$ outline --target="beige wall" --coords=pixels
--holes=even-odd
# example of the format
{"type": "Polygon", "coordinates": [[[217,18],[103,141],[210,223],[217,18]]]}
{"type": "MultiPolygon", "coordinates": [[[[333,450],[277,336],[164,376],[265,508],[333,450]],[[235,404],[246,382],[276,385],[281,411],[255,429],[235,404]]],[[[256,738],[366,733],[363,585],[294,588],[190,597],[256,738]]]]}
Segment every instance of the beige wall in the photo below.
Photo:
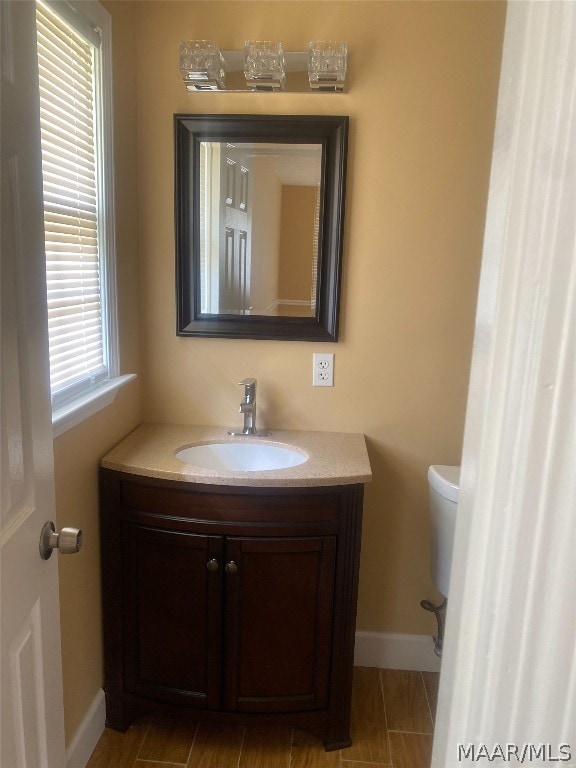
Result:
{"type": "MultiPolygon", "coordinates": [[[[83,529],[84,541],[82,550],[72,557],[59,557],[62,648],[66,739],[69,743],[102,685],[102,659],[97,472],[100,458],[141,422],[140,378],[121,389],[112,404],[56,439],[54,444],[57,526],[72,525],[83,529]]],[[[113,15],[114,37],[113,55],[115,66],[114,84],[115,140],[115,196],[117,220],[117,262],[121,373],[140,373],[138,298],[137,229],[136,96],[133,62],[133,23],[131,7],[122,3],[106,3],[113,15]]]]}
{"type": "Polygon", "coordinates": [[[433,634],[435,622],[419,608],[419,599],[436,597],[429,575],[426,469],[430,463],[459,463],[481,249],[505,9],[502,2],[330,2],[330,13],[325,2],[188,2],[105,2],[114,17],[118,201],[119,211],[123,370],[140,372],[139,385],[131,384],[106,411],[58,439],[55,446],[59,522],[84,525],[88,540],[84,554],[62,561],[62,613],[67,735],[72,736],[101,683],[95,471],[99,457],[139,421],[138,386],[142,389],[143,420],[227,425],[238,424],[239,380],[248,375],[259,378],[261,422],[269,427],[365,432],[375,479],[366,492],[358,623],[361,630],[433,634]],[[178,338],[175,334],[173,200],[173,113],[348,114],[350,122],[340,341],[338,345],[178,338]],[[348,95],[230,94],[188,94],[179,81],[177,54],[180,38],[216,38],[223,49],[240,48],[246,38],[282,39],[287,50],[302,50],[310,39],[346,39],[350,53],[348,95]],[[312,352],[335,352],[335,388],[311,388],[312,352]],[[140,304],[141,369],[138,362],[137,298],[140,304]],[[140,221],[136,253],[136,215],[140,221]]]}
{"type": "Polygon", "coordinates": [[[459,463],[488,181],[505,9],[499,2],[337,2],[320,2],[141,2],[138,29],[138,101],[144,376],[144,417],[151,421],[230,425],[238,423],[239,380],[248,375],[258,377],[261,421],[269,427],[364,432],[367,437],[374,475],[366,496],[358,623],[362,630],[433,634],[435,621],[419,607],[420,598],[436,596],[429,575],[426,469],[430,463],[459,463]],[[350,130],[340,342],[336,345],[265,341],[179,338],[175,336],[173,202],[173,113],[226,113],[349,114],[350,130]],[[310,39],[346,39],[350,53],[348,95],[188,94],[181,85],[177,68],[178,41],[184,36],[217,39],[222,49],[239,48],[247,38],[282,39],[287,50],[302,50],[310,39]],[[311,388],[312,352],[335,351],[335,388],[311,388]]]}
{"type": "Polygon", "coordinates": [[[280,245],[280,263],[278,296],[284,300],[310,301],[312,294],[312,269],[314,254],[314,227],[317,193],[316,187],[282,185],[282,209],[280,245]]]}

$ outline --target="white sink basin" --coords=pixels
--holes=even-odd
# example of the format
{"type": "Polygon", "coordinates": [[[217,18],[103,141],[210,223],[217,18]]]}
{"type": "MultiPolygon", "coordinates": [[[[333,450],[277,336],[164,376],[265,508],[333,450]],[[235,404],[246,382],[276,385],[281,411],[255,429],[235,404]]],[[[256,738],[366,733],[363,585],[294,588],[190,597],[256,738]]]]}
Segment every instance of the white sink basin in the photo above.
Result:
{"type": "Polygon", "coordinates": [[[230,471],[258,471],[283,469],[299,465],[307,461],[308,457],[304,452],[287,447],[263,443],[247,442],[223,442],[197,445],[180,450],[175,454],[176,458],[183,462],[200,468],[230,471]]]}

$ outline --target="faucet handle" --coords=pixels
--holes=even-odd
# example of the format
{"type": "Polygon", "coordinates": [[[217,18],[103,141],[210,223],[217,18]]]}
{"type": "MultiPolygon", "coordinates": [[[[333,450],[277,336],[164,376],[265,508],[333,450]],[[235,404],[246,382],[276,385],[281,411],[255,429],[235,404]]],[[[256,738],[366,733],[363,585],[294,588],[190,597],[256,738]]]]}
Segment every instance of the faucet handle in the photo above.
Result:
{"type": "Polygon", "coordinates": [[[245,387],[245,393],[246,401],[250,402],[254,400],[256,395],[256,388],[257,380],[253,378],[246,378],[239,382],[239,386],[240,385],[245,387]]]}

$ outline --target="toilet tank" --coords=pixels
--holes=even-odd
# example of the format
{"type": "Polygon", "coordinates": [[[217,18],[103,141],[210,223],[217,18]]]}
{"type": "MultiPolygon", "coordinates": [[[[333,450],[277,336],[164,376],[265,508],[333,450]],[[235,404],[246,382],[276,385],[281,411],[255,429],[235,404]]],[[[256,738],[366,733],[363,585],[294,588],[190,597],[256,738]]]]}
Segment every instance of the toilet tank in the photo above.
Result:
{"type": "Polygon", "coordinates": [[[430,505],[431,533],[431,575],[438,590],[443,596],[448,597],[457,508],[459,495],[460,473],[460,466],[433,465],[429,467],[428,474],[430,505]]]}

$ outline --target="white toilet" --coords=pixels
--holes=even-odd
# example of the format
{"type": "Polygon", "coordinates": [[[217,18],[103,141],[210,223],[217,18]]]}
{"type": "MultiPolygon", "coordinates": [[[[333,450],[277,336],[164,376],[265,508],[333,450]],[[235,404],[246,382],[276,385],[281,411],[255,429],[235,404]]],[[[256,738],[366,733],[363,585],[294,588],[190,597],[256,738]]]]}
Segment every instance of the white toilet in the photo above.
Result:
{"type": "Polygon", "coordinates": [[[442,595],[448,597],[458,499],[459,495],[460,471],[460,466],[433,465],[429,467],[428,475],[430,502],[431,534],[431,574],[437,588],[442,595]]]}
{"type": "Polygon", "coordinates": [[[428,469],[430,519],[431,523],[431,575],[438,590],[445,598],[437,607],[427,600],[420,601],[422,608],[435,614],[438,626],[438,635],[434,639],[434,650],[438,656],[442,656],[445,614],[449,589],[451,567],[459,492],[460,466],[432,465],[428,469]]]}

